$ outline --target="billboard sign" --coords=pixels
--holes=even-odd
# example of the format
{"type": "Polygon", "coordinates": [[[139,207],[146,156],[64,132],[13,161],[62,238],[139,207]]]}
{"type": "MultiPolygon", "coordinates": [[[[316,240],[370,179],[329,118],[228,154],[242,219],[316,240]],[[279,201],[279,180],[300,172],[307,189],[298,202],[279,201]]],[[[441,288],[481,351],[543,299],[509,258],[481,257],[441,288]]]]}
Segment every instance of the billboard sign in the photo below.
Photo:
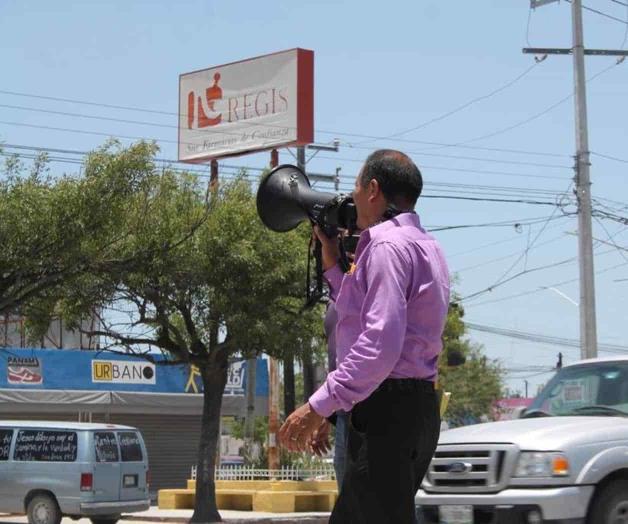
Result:
{"type": "Polygon", "coordinates": [[[178,155],[179,161],[196,162],[285,146],[304,145],[312,142],[314,134],[313,119],[313,50],[293,49],[285,51],[180,75],[179,84],[179,124],[178,155]]]}

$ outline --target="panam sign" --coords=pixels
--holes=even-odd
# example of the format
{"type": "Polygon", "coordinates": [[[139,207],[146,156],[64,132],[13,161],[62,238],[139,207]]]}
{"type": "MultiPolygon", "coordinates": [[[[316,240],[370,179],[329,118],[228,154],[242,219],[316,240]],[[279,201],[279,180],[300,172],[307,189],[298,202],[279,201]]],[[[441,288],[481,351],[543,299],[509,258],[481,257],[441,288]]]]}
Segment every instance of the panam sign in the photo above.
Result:
{"type": "Polygon", "coordinates": [[[211,159],[270,149],[282,146],[305,145],[312,142],[314,134],[313,117],[313,77],[314,55],[312,50],[294,49],[181,75],[179,82],[179,129],[178,152],[179,160],[189,162],[200,162],[211,159]]]}

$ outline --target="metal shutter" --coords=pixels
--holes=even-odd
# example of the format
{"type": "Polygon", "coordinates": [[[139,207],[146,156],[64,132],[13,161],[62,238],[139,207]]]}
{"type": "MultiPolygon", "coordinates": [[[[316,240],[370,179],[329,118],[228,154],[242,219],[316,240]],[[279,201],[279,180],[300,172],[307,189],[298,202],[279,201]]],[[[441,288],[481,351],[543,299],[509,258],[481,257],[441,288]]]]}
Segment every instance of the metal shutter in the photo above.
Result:
{"type": "MultiPolygon", "coordinates": [[[[198,414],[189,416],[116,414],[112,413],[107,421],[113,424],[129,425],[138,428],[143,435],[148,451],[151,476],[151,493],[160,489],[187,487],[186,483],[190,476],[191,467],[196,464],[197,460],[201,425],[201,418],[198,414]]],[[[99,418],[103,416],[94,414],[94,422],[99,418]]]]}

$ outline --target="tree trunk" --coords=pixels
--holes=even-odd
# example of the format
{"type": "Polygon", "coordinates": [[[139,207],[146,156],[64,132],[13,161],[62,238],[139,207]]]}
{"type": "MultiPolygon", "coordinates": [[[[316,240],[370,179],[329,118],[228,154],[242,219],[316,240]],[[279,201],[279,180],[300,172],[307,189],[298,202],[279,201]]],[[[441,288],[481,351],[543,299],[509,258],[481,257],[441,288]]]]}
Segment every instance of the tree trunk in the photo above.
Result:
{"type": "Polygon", "coordinates": [[[203,394],[204,398],[196,480],[196,490],[194,511],[190,523],[208,523],[223,522],[216,505],[215,484],[216,451],[218,445],[221,407],[224,390],[226,385],[228,364],[226,352],[218,351],[206,365],[200,368],[204,390],[203,394]]]}
{"type": "Polygon", "coordinates": [[[303,380],[304,388],[303,395],[304,393],[303,403],[308,402],[309,399],[315,391],[315,376],[314,367],[312,359],[312,355],[307,351],[303,356],[302,360],[303,368],[303,380]]]}
{"type": "Polygon", "coordinates": [[[283,361],[284,375],[284,409],[286,417],[294,411],[296,407],[295,379],[294,370],[294,357],[291,355],[285,357],[283,361]]]}

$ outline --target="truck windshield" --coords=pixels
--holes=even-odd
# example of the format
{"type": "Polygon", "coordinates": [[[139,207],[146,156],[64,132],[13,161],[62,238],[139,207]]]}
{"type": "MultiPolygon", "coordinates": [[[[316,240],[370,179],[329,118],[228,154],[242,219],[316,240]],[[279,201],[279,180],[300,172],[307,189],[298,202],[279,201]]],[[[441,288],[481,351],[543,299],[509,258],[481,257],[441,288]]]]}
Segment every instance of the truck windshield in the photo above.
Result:
{"type": "Polygon", "coordinates": [[[535,414],[552,415],[591,415],[628,416],[628,362],[597,362],[564,368],[557,373],[543,389],[526,411],[527,417],[535,414]]]}

